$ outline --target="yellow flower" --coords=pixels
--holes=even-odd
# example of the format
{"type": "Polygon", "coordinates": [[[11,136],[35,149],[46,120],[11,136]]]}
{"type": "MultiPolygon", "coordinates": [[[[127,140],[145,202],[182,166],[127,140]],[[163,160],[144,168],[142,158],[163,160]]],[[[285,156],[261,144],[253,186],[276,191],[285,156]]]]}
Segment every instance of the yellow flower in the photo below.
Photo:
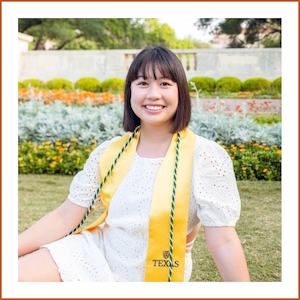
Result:
{"type": "Polygon", "coordinates": [[[46,145],[45,144],[44,149],[48,149],[49,147],[50,146],[46,145]]]}
{"type": "Polygon", "coordinates": [[[51,152],[46,152],[46,155],[49,155],[50,153],[51,152]]]}
{"type": "Polygon", "coordinates": [[[280,149],[276,151],[276,153],[281,154],[282,153],[282,149],[281,151],[280,149]]]}
{"type": "Polygon", "coordinates": [[[243,168],[241,169],[245,171],[247,169],[245,167],[241,167],[243,168]]]}
{"type": "Polygon", "coordinates": [[[28,157],[32,157],[31,153],[28,153],[28,157]]]}
{"type": "Polygon", "coordinates": [[[224,148],[226,148],[226,146],[224,145],[221,146],[224,148]]]}
{"type": "Polygon", "coordinates": [[[77,142],[77,138],[72,138],[71,141],[73,142],[77,142]]]}
{"type": "Polygon", "coordinates": [[[231,145],[232,148],[236,146],[232,144],[231,145]]]}
{"type": "Polygon", "coordinates": [[[231,157],[232,161],[234,158],[235,157],[231,157]]]}
{"type": "Polygon", "coordinates": [[[265,146],[266,144],[267,143],[263,143],[261,144],[265,146]]]}
{"type": "Polygon", "coordinates": [[[256,143],[255,142],[254,146],[258,146],[260,144],[256,143]]]}
{"type": "Polygon", "coordinates": [[[257,159],[257,156],[255,156],[254,159],[257,159]]]}
{"type": "Polygon", "coordinates": [[[92,143],[95,143],[98,142],[94,139],[93,141],[92,139],[92,143]]]}
{"type": "Polygon", "coordinates": [[[54,156],[53,155],[52,160],[56,160],[57,158],[58,157],[54,156]]]}
{"type": "Polygon", "coordinates": [[[277,145],[272,145],[273,148],[277,148],[277,145]]]}
{"type": "Polygon", "coordinates": [[[265,174],[268,170],[269,169],[264,169],[263,171],[265,174]]]}
{"type": "Polygon", "coordinates": [[[58,146],[62,145],[62,143],[60,142],[56,142],[57,147],[58,146]]]}
{"type": "Polygon", "coordinates": [[[19,157],[18,159],[19,161],[23,160],[23,157],[19,157]]]}
{"type": "Polygon", "coordinates": [[[54,168],[55,167],[57,163],[55,161],[51,163],[53,164],[50,165],[51,168],[54,168]]]}
{"type": "Polygon", "coordinates": [[[245,149],[240,149],[240,152],[245,152],[247,150],[245,149]]]}
{"type": "Polygon", "coordinates": [[[79,163],[80,159],[80,157],[78,157],[76,161],[76,163],[79,163]]]}
{"type": "Polygon", "coordinates": [[[259,148],[265,148],[263,146],[259,146],[259,148]]]}
{"type": "Polygon", "coordinates": [[[24,167],[24,164],[20,164],[20,167],[24,167]]]}
{"type": "Polygon", "coordinates": [[[265,149],[266,151],[270,150],[270,148],[266,147],[265,149]]]}
{"type": "Polygon", "coordinates": [[[242,145],[239,145],[240,148],[244,148],[246,146],[242,145]]]}

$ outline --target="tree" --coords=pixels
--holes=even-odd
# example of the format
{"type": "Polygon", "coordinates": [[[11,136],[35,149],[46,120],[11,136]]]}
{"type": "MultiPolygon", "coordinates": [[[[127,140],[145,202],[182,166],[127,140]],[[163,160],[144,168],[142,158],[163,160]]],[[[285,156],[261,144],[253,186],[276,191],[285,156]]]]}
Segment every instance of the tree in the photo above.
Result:
{"type": "Polygon", "coordinates": [[[45,42],[49,40],[55,43],[55,50],[85,50],[108,49],[139,49],[150,46],[162,45],[172,49],[193,48],[202,48],[202,45],[190,39],[178,40],[175,35],[175,31],[167,24],[159,24],[158,19],[152,18],[83,18],[77,19],[71,18],[57,19],[59,18],[47,19],[28,19],[19,19],[18,27],[19,31],[33,36],[34,38],[32,49],[37,50],[45,49],[45,42]]]}
{"type": "Polygon", "coordinates": [[[216,26],[211,25],[218,19],[208,18],[203,19],[199,19],[195,24],[199,29],[204,29],[211,28],[211,33],[218,35],[223,33],[228,35],[233,41],[227,46],[236,48],[240,47],[244,47],[248,44],[252,45],[257,42],[262,44],[266,46],[271,45],[276,45],[281,47],[281,19],[257,19],[253,18],[245,19],[229,19],[219,19],[220,20],[216,26]],[[245,40],[239,39],[239,34],[242,33],[243,28],[246,28],[245,35],[245,40]]]}
{"type": "Polygon", "coordinates": [[[70,49],[70,45],[76,48],[83,49],[97,48],[100,49],[107,49],[130,48],[139,46],[139,40],[143,40],[143,28],[142,24],[139,24],[136,19],[122,18],[116,19],[94,18],[95,19],[89,18],[72,19],[68,18],[62,19],[52,18],[54,19],[19,19],[19,31],[34,36],[34,50],[43,49],[44,42],[48,39],[56,42],[56,50],[66,49],[70,49]]]}

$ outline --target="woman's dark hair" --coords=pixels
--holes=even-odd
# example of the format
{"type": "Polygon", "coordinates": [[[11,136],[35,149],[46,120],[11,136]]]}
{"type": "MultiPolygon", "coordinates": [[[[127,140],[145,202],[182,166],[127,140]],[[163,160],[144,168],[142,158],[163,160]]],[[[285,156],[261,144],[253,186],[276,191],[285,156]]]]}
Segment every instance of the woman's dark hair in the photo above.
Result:
{"type": "Polygon", "coordinates": [[[180,131],[187,127],[190,121],[191,115],[191,103],[187,81],[184,69],[179,59],[173,52],[166,48],[161,46],[155,47],[147,47],[138,54],[133,61],[128,71],[125,84],[124,97],[124,110],[123,127],[125,131],[133,131],[140,124],[140,120],[133,111],[131,105],[131,83],[136,80],[141,73],[144,78],[149,77],[146,73],[151,65],[154,77],[156,80],[155,67],[159,70],[163,77],[168,78],[177,83],[178,89],[178,107],[174,116],[173,125],[171,129],[171,133],[175,133],[180,131]]]}

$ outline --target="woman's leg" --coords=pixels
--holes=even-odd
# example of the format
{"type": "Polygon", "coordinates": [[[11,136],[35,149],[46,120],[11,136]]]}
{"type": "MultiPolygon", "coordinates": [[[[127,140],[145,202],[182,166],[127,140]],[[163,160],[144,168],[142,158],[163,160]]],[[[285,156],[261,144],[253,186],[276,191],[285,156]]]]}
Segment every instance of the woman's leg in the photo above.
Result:
{"type": "Polygon", "coordinates": [[[18,276],[18,281],[21,282],[62,282],[60,275],[58,271],[58,268],[51,255],[49,250],[45,248],[44,247],[19,259],[18,276]]]}

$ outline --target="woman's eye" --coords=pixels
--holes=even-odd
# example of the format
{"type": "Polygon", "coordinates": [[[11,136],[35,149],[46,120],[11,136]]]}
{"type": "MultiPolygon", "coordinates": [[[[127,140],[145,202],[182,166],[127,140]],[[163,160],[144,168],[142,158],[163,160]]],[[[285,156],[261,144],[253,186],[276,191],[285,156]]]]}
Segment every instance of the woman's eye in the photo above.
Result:
{"type": "Polygon", "coordinates": [[[148,82],[142,81],[137,84],[143,86],[147,85],[147,83],[148,82]]]}
{"type": "Polygon", "coordinates": [[[161,85],[164,86],[170,86],[170,83],[166,82],[162,82],[161,85]]]}

